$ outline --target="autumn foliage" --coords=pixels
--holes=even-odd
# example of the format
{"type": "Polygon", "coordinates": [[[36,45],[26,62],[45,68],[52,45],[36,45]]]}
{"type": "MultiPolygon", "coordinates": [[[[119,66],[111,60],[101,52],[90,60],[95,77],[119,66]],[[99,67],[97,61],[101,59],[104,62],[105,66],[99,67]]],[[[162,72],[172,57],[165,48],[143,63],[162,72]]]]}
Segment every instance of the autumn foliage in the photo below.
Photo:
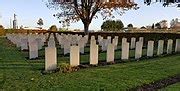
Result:
{"type": "Polygon", "coordinates": [[[71,22],[76,22],[80,20],[81,20],[84,25],[84,32],[87,33],[89,28],[89,26],[93,18],[98,18],[97,13],[99,13],[102,17],[103,19],[114,18],[114,14],[113,16],[114,11],[120,15],[121,15],[125,12],[124,11],[131,9],[138,9],[137,4],[133,1],[135,0],[47,0],[46,4],[48,8],[56,8],[54,9],[59,10],[59,13],[53,15],[56,17],[60,20],[60,23],[71,22]]]}

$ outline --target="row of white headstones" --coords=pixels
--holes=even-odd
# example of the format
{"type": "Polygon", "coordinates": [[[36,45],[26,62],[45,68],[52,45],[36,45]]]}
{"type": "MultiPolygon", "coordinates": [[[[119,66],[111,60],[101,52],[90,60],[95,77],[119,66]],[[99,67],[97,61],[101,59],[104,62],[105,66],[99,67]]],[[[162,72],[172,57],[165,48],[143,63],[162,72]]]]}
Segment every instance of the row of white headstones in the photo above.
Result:
{"type": "MultiPolygon", "coordinates": [[[[80,63],[80,53],[84,53],[84,48],[86,45],[88,41],[88,37],[87,35],[83,37],[80,35],[81,36],[76,35],[72,35],[68,34],[69,35],[61,34],[62,35],[56,34],[57,39],[59,43],[64,50],[64,54],[70,53],[70,65],[73,66],[78,66],[80,63]]],[[[29,59],[38,57],[38,50],[43,48],[42,47],[48,38],[48,34],[42,35],[44,34],[31,34],[27,35],[19,34],[7,34],[7,38],[17,45],[17,47],[21,47],[21,50],[30,48],[29,49],[29,59]]],[[[90,43],[90,64],[95,65],[99,64],[98,63],[98,59],[99,47],[100,44],[102,52],[103,51],[107,51],[107,62],[113,62],[114,60],[115,50],[117,49],[118,41],[118,36],[115,36],[111,43],[111,38],[109,35],[106,40],[105,38],[104,40],[99,34],[97,42],[94,36],[91,36],[90,43]]],[[[135,59],[138,59],[142,57],[143,42],[144,38],[140,37],[138,41],[136,43],[136,38],[131,38],[131,45],[127,42],[127,38],[122,38],[121,49],[122,49],[121,58],[123,60],[128,60],[129,58],[129,49],[134,49],[135,47],[135,59]]],[[[57,65],[57,52],[55,40],[53,34],[51,34],[49,38],[48,45],[49,46],[45,48],[45,70],[52,70],[56,69],[57,65]]],[[[147,55],[148,57],[152,57],[154,53],[154,41],[148,41],[147,50],[147,55]]],[[[164,40],[159,40],[158,42],[157,55],[162,55],[164,52],[164,40]]],[[[174,40],[170,39],[167,42],[167,48],[166,52],[167,54],[171,54],[173,50],[173,41],[174,40]]],[[[176,52],[180,52],[180,39],[176,39],[175,53],[176,52]]]]}
{"type": "MultiPolygon", "coordinates": [[[[91,36],[90,43],[90,64],[92,65],[96,65],[98,64],[98,60],[99,46],[100,45],[102,49],[100,49],[105,51],[106,49],[105,47],[107,47],[107,56],[106,58],[107,62],[113,62],[114,60],[115,48],[117,48],[118,41],[118,37],[116,36],[113,40],[113,42],[111,42],[111,36],[107,37],[107,39],[103,39],[103,37],[99,36],[98,35],[98,39],[99,45],[98,45],[94,36],[91,36]],[[104,42],[105,41],[107,42],[104,42]]],[[[142,57],[143,41],[143,37],[141,37],[140,36],[139,41],[136,42],[136,38],[131,38],[131,45],[129,49],[129,47],[129,43],[127,42],[127,38],[122,38],[122,48],[121,59],[124,60],[128,60],[129,58],[129,50],[135,48],[135,59],[138,59],[142,57]]],[[[51,70],[56,69],[57,63],[57,52],[56,47],[49,47],[45,48],[45,70],[51,70]]],[[[70,65],[72,66],[76,66],[80,65],[80,46],[78,45],[71,45],[70,48],[70,65]]],[[[147,55],[148,57],[152,57],[153,56],[154,46],[154,41],[148,41],[147,50],[147,55]]],[[[158,48],[157,55],[162,55],[164,52],[164,40],[159,40],[158,43],[158,48]]],[[[169,39],[167,43],[167,54],[171,54],[173,50],[173,40],[171,39],[169,39]]],[[[180,39],[176,39],[176,45],[175,52],[180,52],[180,39]]]]}
{"type": "MultiPolygon", "coordinates": [[[[44,44],[48,38],[49,35],[48,34],[42,35],[44,34],[28,34],[30,35],[24,34],[6,34],[7,38],[13,42],[16,46],[21,48],[21,50],[29,50],[29,59],[33,59],[38,57],[38,50],[41,50],[44,45],[44,44]]],[[[88,37],[87,35],[83,37],[81,36],[83,35],[72,35],[68,34],[68,35],[63,34],[59,35],[57,32],[56,35],[59,44],[64,50],[64,55],[70,53],[70,46],[74,45],[78,45],[80,49],[80,53],[84,54],[84,49],[87,45],[88,41],[88,37]]],[[[104,39],[101,37],[99,37],[99,43],[102,47],[102,50],[105,51],[107,50],[107,46],[110,42],[111,44],[111,37],[108,37],[108,39],[104,39]]],[[[53,34],[51,34],[48,41],[48,47],[56,47],[55,39],[53,34]]],[[[116,35],[115,40],[116,40],[115,43],[113,38],[113,42],[117,47],[118,42],[118,38],[116,35]]]]}
{"type": "Polygon", "coordinates": [[[48,37],[48,34],[45,34],[45,36],[42,32],[42,34],[6,34],[7,39],[8,39],[19,48],[20,46],[21,50],[29,50],[29,57],[30,59],[37,58],[38,56],[38,50],[41,50],[43,46],[44,46],[46,41],[48,37]]]}

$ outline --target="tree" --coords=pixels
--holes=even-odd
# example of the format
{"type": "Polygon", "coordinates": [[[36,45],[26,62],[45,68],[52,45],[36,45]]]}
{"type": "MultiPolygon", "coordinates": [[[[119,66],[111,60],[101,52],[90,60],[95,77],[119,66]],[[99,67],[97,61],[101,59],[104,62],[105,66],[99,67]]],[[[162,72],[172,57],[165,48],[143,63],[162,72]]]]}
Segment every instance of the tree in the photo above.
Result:
{"type": "Polygon", "coordinates": [[[162,3],[162,4],[165,8],[167,5],[167,7],[171,5],[175,6],[179,8],[180,6],[180,0],[144,0],[144,3],[148,5],[149,5],[155,2],[159,2],[162,3]]]}
{"type": "Polygon", "coordinates": [[[20,29],[23,29],[23,25],[22,26],[21,24],[20,29]]]}
{"type": "Polygon", "coordinates": [[[43,25],[43,21],[42,18],[39,18],[38,22],[37,20],[37,25],[39,25],[41,27],[43,25]]]}
{"type": "Polygon", "coordinates": [[[133,25],[132,24],[128,24],[127,27],[129,28],[133,28],[133,25]]]}
{"type": "Polygon", "coordinates": [[[117,20],[116,23],[116,29],[119,30],[123,28],[124,26],[124,25],[121,20],[117,20]]]}
{"type": "Polygon", "coordinates": [[[124,11],[134,8],[132,9],[138,9],[137,4],[132,0],[109,0],[109,2],[104,2],[104,0],[45,0],[47,1],[46,3],[47,7],[52,8],[56,8],[54,9],[60,10],[60,12],[56,14],[53,15],[59,19],[60,19],[60,22],[75,22],[81,20],[84,25],[84,31],[87,35],[89,27],[89,26],[93,18],[98,18],[97,13],[101,14],[101,15],[103,19],[107,19],[109,17],[114,17],[113,15],[113,11],[115,11],[120,15],[121,15],[125,12],[124,11]]]}
{"type": "Polygon", "coordinates": [[[157,29],[161,29],[161,27],[160,23],[156,23],[155,26],[157,29]]]}
{"type": "Polygon", "coordinates": [[[124,26],[121,20],[116,20],[118,21],[112,20],[107,20],[104,22],[103,23],[101,26],[101,29],[104,31],[117,31],[123,28],[124,26]]]}
{"type": "Polygon", "coordinates": [[[58,30],[56,26],[57,25],[52,25],[49,29],[49,31],[57,31],[58,30]]]}
{"type": "Polygon", "coordinates": [[[151,28],[154,29],[154,23],[153,23],[151,28]]]}
{"type": "Polygon", "coordinates": [[[147,28],[143,26],[139,29],[145,29],[147,28]]]}

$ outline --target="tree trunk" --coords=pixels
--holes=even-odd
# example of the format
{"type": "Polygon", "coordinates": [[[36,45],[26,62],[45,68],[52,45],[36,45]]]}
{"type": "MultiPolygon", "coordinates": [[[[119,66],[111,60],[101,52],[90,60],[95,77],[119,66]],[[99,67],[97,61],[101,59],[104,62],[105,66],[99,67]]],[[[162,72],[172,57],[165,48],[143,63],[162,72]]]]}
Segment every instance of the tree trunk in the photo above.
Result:
{"type": "Polygon", "coordinates": [[[87,35],[89,31],[88,32],[89,28],[89,23],[83,23],[84,25],[84,31],[85,35],[87,35]]]}

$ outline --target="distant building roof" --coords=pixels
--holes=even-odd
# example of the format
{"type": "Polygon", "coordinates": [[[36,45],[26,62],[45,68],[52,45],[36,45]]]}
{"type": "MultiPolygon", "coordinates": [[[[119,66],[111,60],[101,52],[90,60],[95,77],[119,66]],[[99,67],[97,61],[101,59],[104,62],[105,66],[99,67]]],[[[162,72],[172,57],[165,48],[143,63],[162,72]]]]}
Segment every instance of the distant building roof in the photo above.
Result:
{"type": "Polygon", "coordinates": [[[177,29],[180,29],[180,19],[176,18],[177,19],[172,19],[171,23],[170,24],[171,26],[170,27],[175,29],[179,28],[177,29]]]}

